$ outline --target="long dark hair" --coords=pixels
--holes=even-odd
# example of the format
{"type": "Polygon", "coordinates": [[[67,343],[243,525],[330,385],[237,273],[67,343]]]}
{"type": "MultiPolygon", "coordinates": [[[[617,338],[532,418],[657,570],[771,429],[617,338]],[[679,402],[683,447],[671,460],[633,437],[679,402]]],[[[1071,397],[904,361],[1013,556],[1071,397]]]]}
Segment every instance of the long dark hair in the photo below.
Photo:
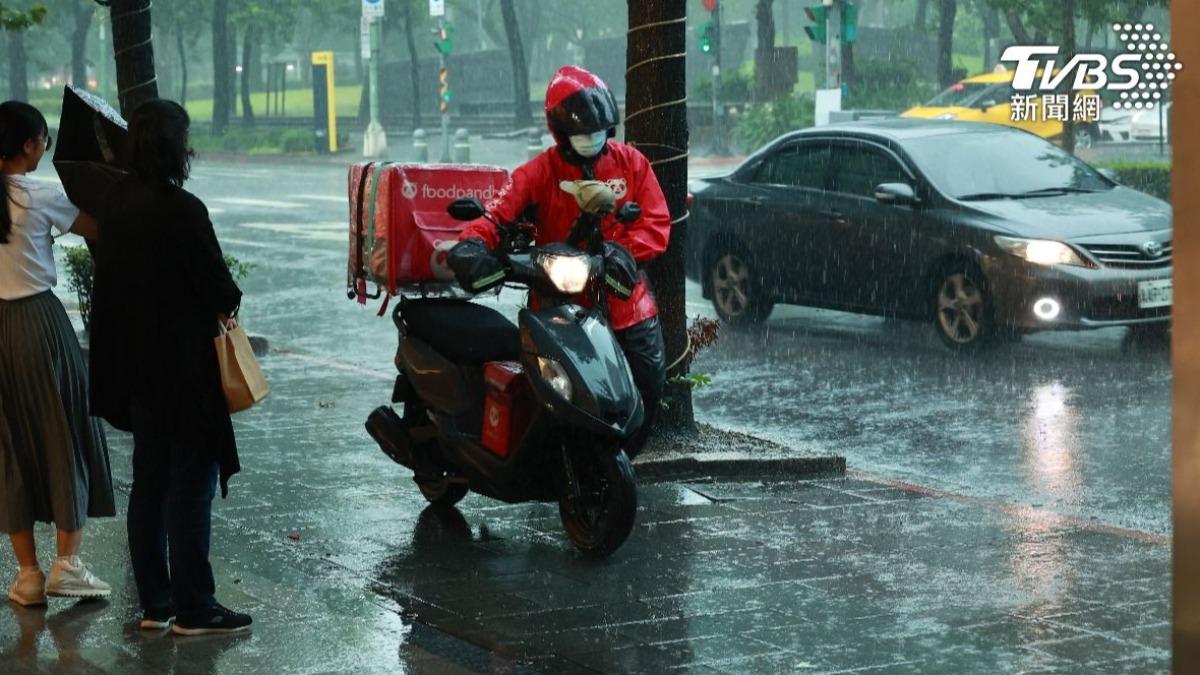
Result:
{"type": "Polygon", "coordinates": [[[190,117],[183,107],[173,101],[162,99],[153,99],[143,103],[136,108],[130,117],[126,147],[127,165],[133,174],[144,182],[153,185],[163,186],[167,185],[182,186],[190,174],[190,163],[194,153],[189,146],[190,117]]]}
{"type": "MultiPolygon", "coordinates": [[[[0,104],[0,160],[5,161],[11,160],[24,155],[24,145],[31,140],[36,140],[49,131],[45,118],[35,107],[19,101],[7,101],[0,104]]],[[[0,206],[0,244],[7,243],[13,225],[8,203],[13,200],[7,178],[0,177],[0,193],[4,197],[0,206]]]]}

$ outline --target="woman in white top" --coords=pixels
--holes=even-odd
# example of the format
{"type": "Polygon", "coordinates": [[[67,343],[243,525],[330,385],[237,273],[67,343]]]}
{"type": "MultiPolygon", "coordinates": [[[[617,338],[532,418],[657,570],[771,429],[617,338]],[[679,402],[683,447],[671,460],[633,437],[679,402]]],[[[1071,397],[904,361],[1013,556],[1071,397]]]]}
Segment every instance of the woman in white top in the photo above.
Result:
{"type": "Polygon", "coordinates": [[[63,307],[52,291],[57,279],[52,248],[55,234],[75,233],[90,238],[96,237],[96,221],[73,206],[57,185],[33,181],[25,175],[35,171],[52,143],[44,117],[33,106],[11,100],[0,105],[0,526],[9,536],[20,568],[10,587],[9,598],[20,605],[45,604],[47,595],[82,598],[105,597],[112,591],[79,560],[82,529],[88,517],[115,516],[110,466],[102,427],[89,415],[87,376],[78,341],[63,307]],[[49,584],[39,565],[32,528],[36,521],[53,523],[57,528],[57,559],[52,563],[49,584]]]}

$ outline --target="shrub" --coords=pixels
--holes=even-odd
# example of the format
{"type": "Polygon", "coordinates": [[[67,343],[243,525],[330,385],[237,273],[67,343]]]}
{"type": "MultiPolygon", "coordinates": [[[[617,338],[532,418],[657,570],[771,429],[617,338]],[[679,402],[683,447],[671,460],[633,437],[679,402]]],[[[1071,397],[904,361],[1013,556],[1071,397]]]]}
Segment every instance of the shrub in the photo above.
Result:
{"type": "Polygon", "coordinates": [[[1125,186],[1148,194],[1169,201],[1171,197],[1171,165],[1165,162],[1147,161],[1138,162],[1114,162],[1098,164],[1097,168],[1109,168],[1117,174],[1117,180],[1125,186]]]}
{"type": "Polygon", "coordinates": [[[814,99],[807,94],[790,96],[775,102],[749,105],[739,117],[734,128],[734,136],[741,143],[743,151],[752,151],[785,133],[812,126],[814,122],[814,99]]]}
{"type": "Polygon", "coordinates": [[[854,83],[849,88],[842,108],[846,110],[893,110],[899,112],[930,99],[939,90],[934,83],[920,80],[918,75],[923,70],[917,62],[910,59],[895,58],[891,59],[864,59],[855,63],[854,83]]]}
{"type": "MultiPolygon", "coordinates": [[[[726,103],[742,103],[752,100],[754,87],[754,77],[753,64],[748,62],[747,66],[734,70],[723,71],[721,75],[721,100],[726,103]]],[[[698,78],[692,90],[690,98],[692,103],[701,102],[709,102],[712,98],[712,81],[711,74],[698,78]]]]}
{"type": "MultiPolygon", "coordinates": [[[[69,290],[75,293],[78,301],[81,318],[85,332],[90,331],[90,321],[94,268],[92,257],[86,246],[64,246],[66,259],[69,290]]],[[[234,256],[226,254],[223,259],[235,281],[242,281],[257,266],[252,263],[244,263],[234,256]]]]}

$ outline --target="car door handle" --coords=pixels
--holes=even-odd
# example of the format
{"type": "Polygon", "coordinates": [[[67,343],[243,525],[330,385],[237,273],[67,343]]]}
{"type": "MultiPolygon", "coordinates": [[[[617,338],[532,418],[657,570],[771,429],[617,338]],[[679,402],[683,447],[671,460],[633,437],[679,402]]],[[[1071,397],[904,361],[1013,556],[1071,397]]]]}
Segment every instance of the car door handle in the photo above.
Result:
{"type": "Polygon", "coordinates": [[[742,198],[741,202],[748,205],[755,206],[760,206],[764,204],[766,200],[766,198],[762,196],[754,196],[750,197],[742,198]]]}
{"type": "Polygon", "coordinates": [[[827,218],[838,224],[845,224],[848,222],[844,214],[836,210],[822,210],[817,214],[823,217],[827,218]]]}

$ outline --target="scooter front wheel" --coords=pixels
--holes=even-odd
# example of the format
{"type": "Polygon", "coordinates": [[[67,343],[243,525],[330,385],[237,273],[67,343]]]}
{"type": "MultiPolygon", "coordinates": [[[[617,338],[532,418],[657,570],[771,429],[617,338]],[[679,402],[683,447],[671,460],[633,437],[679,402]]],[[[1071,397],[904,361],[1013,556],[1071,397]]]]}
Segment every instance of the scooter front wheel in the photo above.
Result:
{"type": "Polygon", "coordinates": [[[429,503],[440,506],[453,506],[463,499],[469,492],[469,486],[465,483],[453,481],[449,476],[443,475],[436,478],[413,477],[424,497],[429,503]]]}
{"type": "Polygon", "coordinates": [[[633,529],[637,506],[636,481],[631,463],[623,450],[603,447],[574,452],[564,447],[562,467],[559,478],[559,507],[562,523],[571,542],[585,556],[597,559],[607,557],[623,544],[633,529]]]}

